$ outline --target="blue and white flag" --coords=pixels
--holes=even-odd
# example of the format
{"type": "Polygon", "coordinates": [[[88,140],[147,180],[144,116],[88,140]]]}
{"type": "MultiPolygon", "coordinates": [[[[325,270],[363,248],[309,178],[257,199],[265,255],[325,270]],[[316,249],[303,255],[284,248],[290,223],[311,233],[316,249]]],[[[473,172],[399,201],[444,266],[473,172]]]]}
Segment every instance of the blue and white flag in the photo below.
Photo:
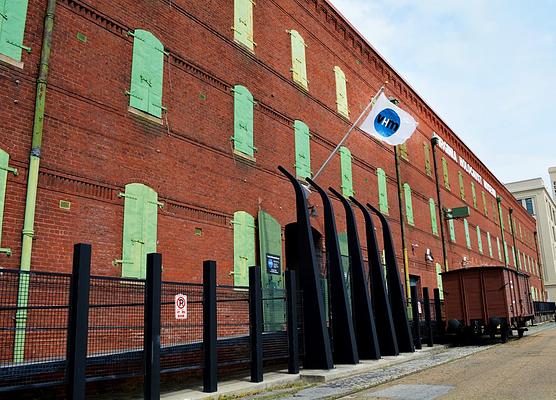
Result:
{"type": "Polygon", "coordinates": [[[399,145],[404,143],[413,133],[417,127],[417,123],[413,117],[408,113],[404,111],[391,102],[382,92],[378,98],[368,115],[360,126],[361,129],[370,135],[375,137],[392,145],[399,145]]]}

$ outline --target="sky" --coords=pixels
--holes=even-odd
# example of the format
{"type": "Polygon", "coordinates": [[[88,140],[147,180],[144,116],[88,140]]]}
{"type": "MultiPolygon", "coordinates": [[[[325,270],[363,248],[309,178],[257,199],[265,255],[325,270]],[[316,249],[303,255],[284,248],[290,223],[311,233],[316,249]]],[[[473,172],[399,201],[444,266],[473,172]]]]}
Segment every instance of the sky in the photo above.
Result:
{"type": "Polygon", "coordinates": [[[556,165],[556,52],[556,1],[546,0],[524,1],[504,0],[329,0],[416,91],[436,113],[470,148],[503,183],[519,180],[540,177],[549,185],[548,168],[556,165]]]}

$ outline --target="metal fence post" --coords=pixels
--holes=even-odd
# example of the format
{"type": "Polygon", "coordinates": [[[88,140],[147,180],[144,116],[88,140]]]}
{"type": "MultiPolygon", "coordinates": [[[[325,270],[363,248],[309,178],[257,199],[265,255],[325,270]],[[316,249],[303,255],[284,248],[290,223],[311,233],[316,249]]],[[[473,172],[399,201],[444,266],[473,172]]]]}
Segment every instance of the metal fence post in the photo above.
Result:
{"type": "Polygon", "coordinates": [[[416,349],[421,349],[422,347],[421,340],[420,323],[418,305],[418,292],[416,286],[411,286],[411,298],[412,314],[414,333],[414,344],[416,349]]]}
{"type": "Polygon", "coordinates": [[[69,308],[69,318],[66,359],[67,361],[66,374],[68,386],[67,387],[67,398],[73,400],[84,400],[86,389],[86,369],[88,322],[89,295],[91,252],[91,245],[80,243],[74,245],[73,262],[73,268],[70,287],[69,308]]]}
{"type": "Polygon", "coordinates": [[[161,314],[161,276],[162,256],[158,253],[151,253],[147,255],[147,266],[145,288],[144,327],[144,400],[160,400],[160,336],[161,314]]]}
{"type": "Polygon", "coordinates": [[[423,290],[423,302],[425,318],[425,322],[427,327],[427,331],[426,342],[428,347],[433,347],[433,337],[432,326],[431,315],[430,304],[429,289],[425,287],[423,290]]]}
{"type": "Polygon", "coordinates": [[[287,324],[288,348],[288,373],[293,374],[299,374],[299,353],[298,330],[297,299],[297,289],[295,271],[289,270],[285,271],[286,287],[287,324]]]}
{"type": "Polygon", "coordinates": [[[440,290],[439,288],[435,288],[433,292],[434,292],[435,315],[435,323],[439,338],[440,338],[441,342],[442,343],[444,336],[444,323],[442,319],[442,308],[440,296],[440,290]]]}
{"type": "Polygon", "coordinates": [[[203,391],[210,393],[217,391],[217,313],[216,290],[216,261],[208,260],[203,262],[203,352],[204,356],[203,361],[203,391]]]}
{"type": "Polygon", "coordinates": [[[249,269],[249,309],[250,331],[251,357],[251,382],[263,382],[263,363],[262,340],[263,321],[262,320],[262,301],[261,278],[261,272],[259,267],[255,266],[251,266],[249,269]]]}

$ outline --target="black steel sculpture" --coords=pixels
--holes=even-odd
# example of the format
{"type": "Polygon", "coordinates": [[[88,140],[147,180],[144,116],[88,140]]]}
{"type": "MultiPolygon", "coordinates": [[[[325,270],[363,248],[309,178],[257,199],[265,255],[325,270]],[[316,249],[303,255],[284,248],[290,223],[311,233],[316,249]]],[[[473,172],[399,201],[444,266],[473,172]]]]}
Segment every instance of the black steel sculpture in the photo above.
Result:
{"type": "Polygon", "coordinates": [[[322,369],[333,369],[333,363],[330,339],[325,317],[323,298],[319,279],[312,233],[309,217],[307,204],[301,184],[283,167],[279,165],[278,170],[284,174],[291,182],[294,188],[296,199],[298,238],[296,253],[297,260],[288,260],[288,266],[292,262],[299,266],[300,288],[302,292],[303,318],[305,341],[305,354],[303,364],[305,368],[322,369]]]}
{"type": "Polygon", "coordinates": [[[363,258],[361,252],[360,244],[354,212],[346,198],[330,186],[329,190],[342,202],[346,215],[347,226],[348,248],[350,257],[352,308],[352,315],[359,355],[361,359],[381,359],[381,354],[377,334],[369,287],[365,274],[363,258]]]}
{"type": "Polygon", "coordinates": [[[378,216],[382,224],[386,266],[386,275],[388,286],[388,290],[392,313],[398,341],[398,347],[400,352],[414,352],[415,348],[407,314],[406,301],[401,282],[395,253],[394,244],[389,224],[384,215],[368,202],[366,206],[378,216]]]}
{"type": "Polygon", "coordinates": [[[385,282],[385,279],[381,263],[381,259],[373,221],[369,212],[365,206],[352,196],[349,198],[361,211],[364,217],[366,230],[366,238],[369,269],[369,276],[370,282],[372,303],[376,322],[378,339],[380,346],[381,355],[395,356],[399,354],[397,339],[393,321],[392,313],[385,282]]]}
{"type": "Polygon", "coordinates": [[[326,252],[328,263],[328,271],[330,290],[329,298],[332,317],[332,322],[333,358],[335,363],[351,364],[355,364],[359,362],[359,358],[352,317],[351,310],[342,267],[335,219],[333,207],[330,199],[327,193],[319,186],[311,180],[307,178],[307,180],[317,191],[320,195],[322,200],[324,212],[325,234],[326,252]]]}

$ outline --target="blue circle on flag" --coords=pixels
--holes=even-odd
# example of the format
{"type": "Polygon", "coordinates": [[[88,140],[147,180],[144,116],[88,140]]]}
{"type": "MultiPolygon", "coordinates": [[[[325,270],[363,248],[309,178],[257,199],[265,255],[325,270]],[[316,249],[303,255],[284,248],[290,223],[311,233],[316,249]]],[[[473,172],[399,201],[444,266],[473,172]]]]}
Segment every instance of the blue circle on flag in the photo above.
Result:
{"type": "Polygon", "coordinates": [[[397,113],[393,110],[389,108],[385,108],[376,115],[374,122],[374,127],[376,132],[385,137],[389,137],[396,133],[400,126],[400,118],[397,113]]]}

